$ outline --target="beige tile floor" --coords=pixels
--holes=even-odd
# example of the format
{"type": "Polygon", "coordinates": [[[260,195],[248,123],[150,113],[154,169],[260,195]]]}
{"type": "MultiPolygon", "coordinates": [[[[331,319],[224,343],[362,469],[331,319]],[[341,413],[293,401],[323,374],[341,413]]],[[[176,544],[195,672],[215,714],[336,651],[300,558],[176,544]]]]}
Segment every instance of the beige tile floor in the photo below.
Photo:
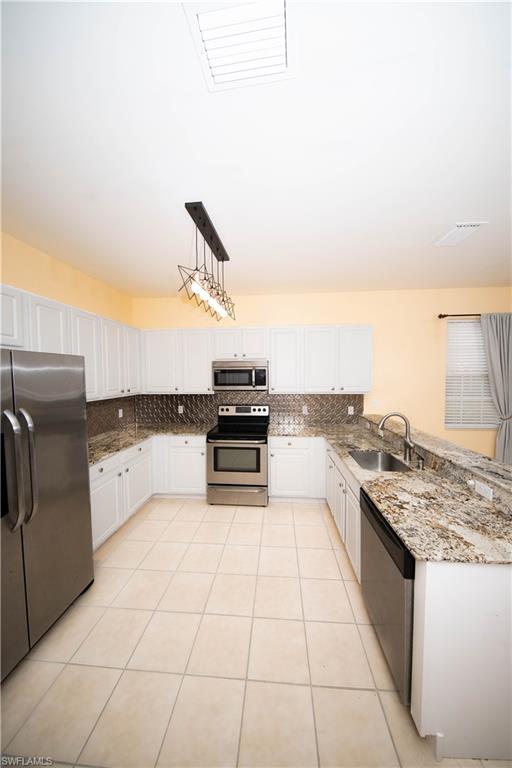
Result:
{"type": "Polygon", "coordinates": [[[345,766],[349,768],[417,768],[425,766],[480,766],[480,761],[446,760],[436,764],[430,745],[418,736],[407,710],[401,705],[361,597],[360,589],[326,506],[320,503],[272,503],[268,508],[210,507],[200,500],[153,499],[95,553],[95,583],[45,636],[2,686],[3,753],[18,756],[50,756],[60,764],[114,768],[145,768],[173,766],[345,766]]]}

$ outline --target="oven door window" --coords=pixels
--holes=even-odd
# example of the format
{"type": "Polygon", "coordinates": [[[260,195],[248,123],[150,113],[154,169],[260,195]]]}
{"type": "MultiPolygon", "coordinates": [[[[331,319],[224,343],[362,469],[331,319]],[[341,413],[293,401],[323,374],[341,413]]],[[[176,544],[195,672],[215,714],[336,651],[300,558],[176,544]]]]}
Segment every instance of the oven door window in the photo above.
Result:
{"type": "Polygon", "coordinates": [[[244,368],[239,369],[214,369],[214,386],[231,387],[229,386],[238,387],[243,386],[247,387],[252,386],[252,369],[244,368]]]}
{"type": "Polygon", "coordinates": [[[261,451],[259,447],[214,447],[214,471],[220,472],[260,473],[261,451]]]}

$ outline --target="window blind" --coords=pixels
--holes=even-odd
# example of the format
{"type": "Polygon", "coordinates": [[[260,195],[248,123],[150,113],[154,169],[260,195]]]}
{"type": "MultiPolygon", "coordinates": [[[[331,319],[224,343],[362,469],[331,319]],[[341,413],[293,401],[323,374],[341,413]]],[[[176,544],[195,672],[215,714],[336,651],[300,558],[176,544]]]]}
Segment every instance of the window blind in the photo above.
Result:
{"type": "Polygon", "coordinates": [[[496,428],[498,424],[498,416],[492,401],[480,320],[475,319],[448,320],[447,367],[445,389],[445,427],[450,428],[496,428]]]}

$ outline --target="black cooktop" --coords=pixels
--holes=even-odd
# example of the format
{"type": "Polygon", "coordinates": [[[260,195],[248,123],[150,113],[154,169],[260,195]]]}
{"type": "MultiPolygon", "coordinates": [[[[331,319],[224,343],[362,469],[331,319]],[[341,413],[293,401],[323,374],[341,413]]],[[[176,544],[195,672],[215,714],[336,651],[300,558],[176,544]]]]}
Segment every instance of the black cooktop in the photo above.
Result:
{"type": "Polygon", "coordinates": [[[269,420],[269,408],[255,405],[247,406],[238,405],[236,406],[220,406],[218,424],[207,433],[208,440],[231,440],[235,441],[267,439],[269,420]]]}
{"type": "Polygon", "coordinates": [[[217,440],[245,440],[266,438],[268,433],[268,422],[256,424],[252,419],[250,423],[240,423],[218,424],[207,433],[207,438],[217,440]]]}

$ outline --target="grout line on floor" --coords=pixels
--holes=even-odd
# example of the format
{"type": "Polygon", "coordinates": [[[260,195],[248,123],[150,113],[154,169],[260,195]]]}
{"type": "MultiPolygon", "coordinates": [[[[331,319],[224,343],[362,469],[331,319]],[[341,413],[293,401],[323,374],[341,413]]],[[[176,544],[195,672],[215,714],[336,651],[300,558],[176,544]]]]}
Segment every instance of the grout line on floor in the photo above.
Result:
{"type": "MultiPolygon", "coordinates": [[[[164,743],[168,733],[176,705],[178,701],[183,684],[197,640],[205,614],[206,607],[208,603],[215,581],[215,575],[214,577],[210,585],[203,609],[188,656],[187,660],[176,695],[163,736],[161,742],[154,765],[155,768],[158,764],[164,743]]],[[[221,555],[218,562],[219,566],[226,546],[224,543],[221,555]]],[[[228,536],[233,523],[232,521],[229,525],[228,536]]],[[[218,565],[216,573],[218,572],[218,565]]]]}
{"type": "Polygon", "coordinates": [[[258,575],[260,566],[261,552],[261,542],[263,534],[263,525],[260,532],[260,543],[258,551],[258,559],[256,571],[252,610],[251,623],[249,638],[245,679],[240,720],[238,743],[237,747],[236,764],[237,768],[239,765],[241,745],[243,722],[245,713],[245,709],[250,662],[254,621],[254,616],[256,601],[258,586],[258,575]]]}

